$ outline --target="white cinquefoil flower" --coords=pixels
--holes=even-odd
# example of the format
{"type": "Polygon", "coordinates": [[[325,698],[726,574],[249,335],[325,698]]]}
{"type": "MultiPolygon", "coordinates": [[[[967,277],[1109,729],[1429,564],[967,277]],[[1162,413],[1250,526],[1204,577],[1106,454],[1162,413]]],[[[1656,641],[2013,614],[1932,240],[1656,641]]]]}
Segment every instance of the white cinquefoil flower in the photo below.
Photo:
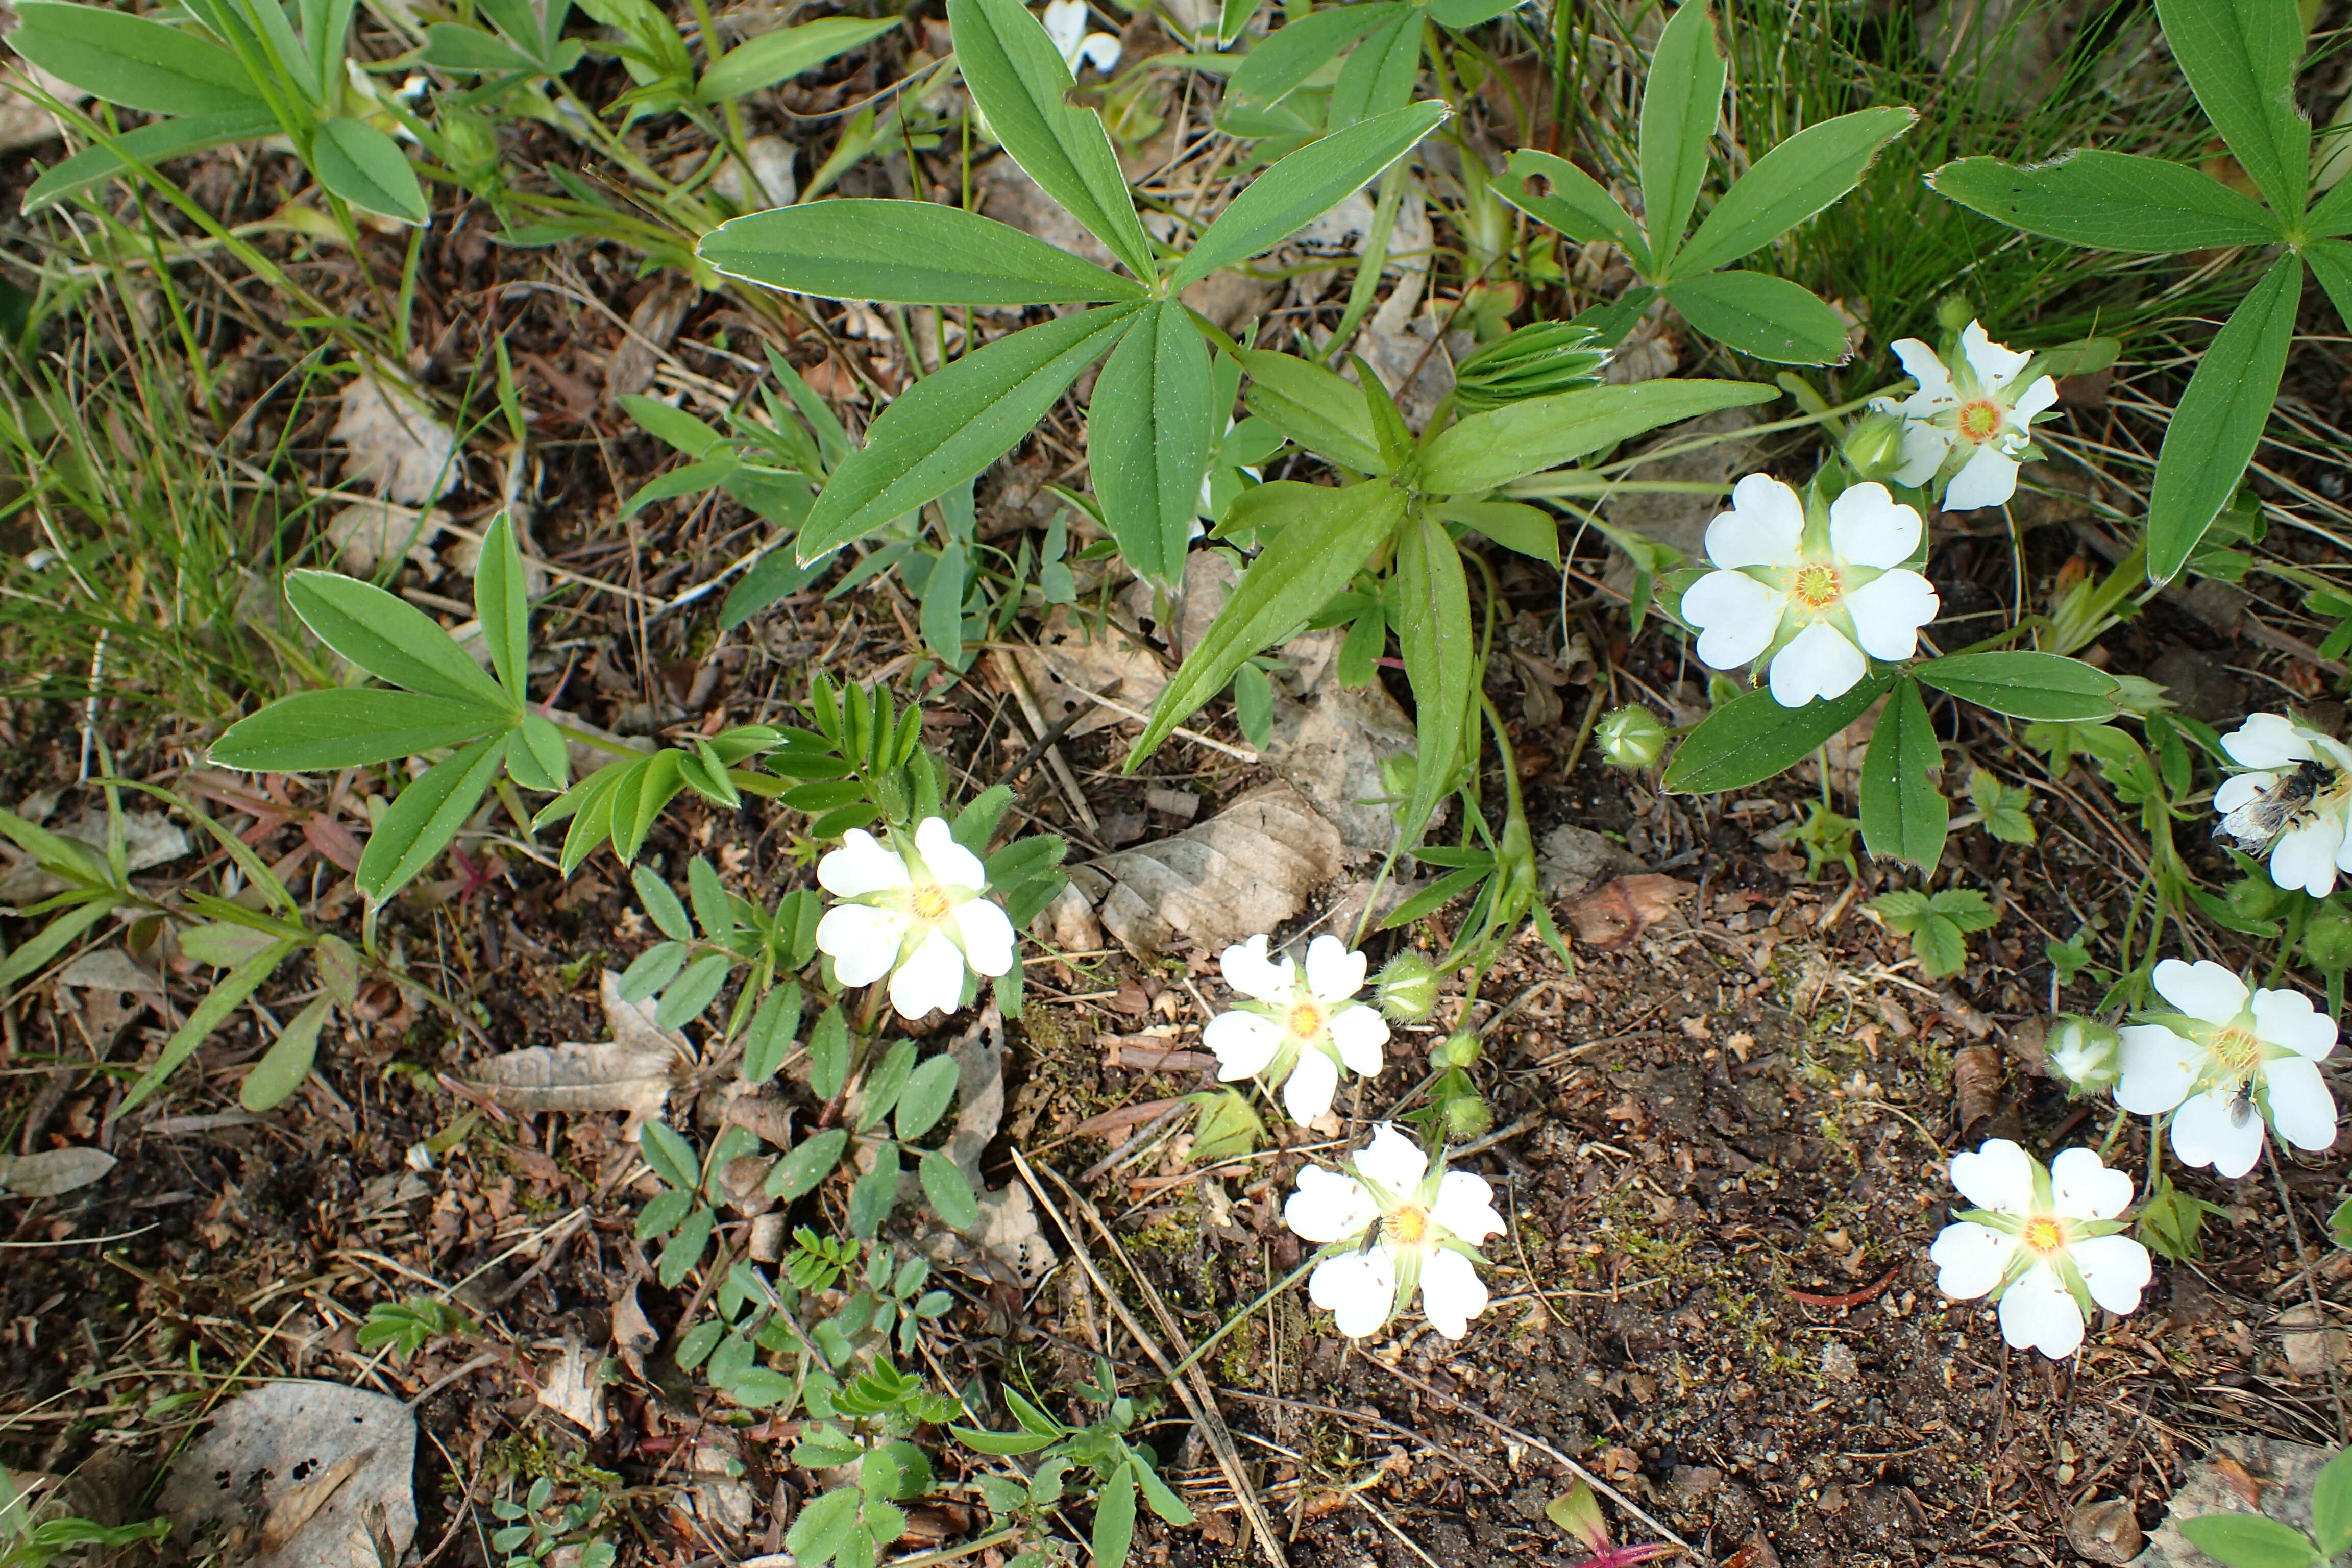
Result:
{"type": "Polygon", "coordinates": [[[2314,1152],[2331,1148],[2336,1134],[2336,1107],[2315,1063],[2335,1049],[2338,1026],[2296,991],[2250,988],[2239,975],[2212,962],[2167,959],[2154,969],[2154,988],[2180,1012],[2143,1015],[2141,1023],[2122,1029],[2121,1075],[2113,1097],[2124,1110],[2147,1116],[2172,1110],[2171,1146],[2185,1165],[2210,1166],[2224,1177],[2242,1177],[2261,1157],[2265,1119],[2288,1143],[2314,1152]]]}
{"type": "Polygon", "coordinates": [[[2006,504],[2013,496],[2021,456],[2031,444],[2030,422],[2055,404],[2056,383],[2046,374],[2020,389],[2014,384],[2032,356],[1993,342],[1980,324],[1972,321],[1961,334],[1962,358],[1948,369],[1929,344],[1916,339],[1898,340],[1890,346],[1918,386],[1906,399],[1874,398],[1871,407],[1903,418],[1902,465],[1894,477],[1904,486],[1924,486],[1958,459],[1942,503],[1947,510],[1960,511],[2006,504]]]}
{"type": "Polygon", "coordinates": [[[1283,1081],[1283,1102],[1297,1122],[1307,1123],[1328,1110],[1344,1068],[1369,1078],[1381,1073],[1389,1027],[1376,1009],[1352,1000],[1366,983],[1367,960],[1326,933],[1309,945],[1304,972],[1287,956],[1276,963],[1268,957],[1268,937],[1262,934],[1224,950],[1220,962],[1226,983],[1236,992],[1251,999],[1211,1020],[1202,1040],[1220,1060],[1220,1079],[1258,1078],[1283,1081]]]}
{"type": "Polygon", "coordinates": [[[2352,872],[2352,746],[2278,713],[2255,713],[2221,742],[2225,752],[2247,771],[2234,774],[2216,789],[2212,805],[2223,816],[2215,836],[2232,837],[2247,854],[2266,854],[2273,880],[2281,888],[2301,888],[2315,899],[2328,896],[2340,871],[2352,872]]]}
{"type": "Polygon", "coordinates": [[[1742,479],[1733,490],[1733,510],[1712,520],[1706,536],[1707,553],[1717,569],[1692,584],[1681,600],[1682,617],[1701,632],[1696,649],[1704,664],[1724,671],[1755,661],[1767,668],[1773,698],[1786,708],[1841,695],[1865,677],[1870,658],[1899,661],[1916,653],[1917,630],[1936,618],[1940,602],[1928,580],[1906,565],[1920,547],[1924,524],[1915,509],[1897,503],[1879,483],[1856,484],[1841,492],[1823,512],[1789,486],[1764,474],[1742,479]]]}
{"type": "Polygon", "coordinates": [[[1044,26],[1064,58],[1066,66],[1075,75],[1082,60],[1093,63],[1098,71],[1107,76],[1115,68],[1122,54],[1118,37],[1100,32],[1089,33],[1087,0],[1049,0],[1043,12],[1044,26]]]}
{"type": "Polygon", "coordinates": [[[816,946],[835,960],[835,976],[845,987],[866,985],[888,974],[890,1004],[903,1017],[918,1018],[935,1009],[951,1013],[961,1005],[966,966],[982,977],[1007,973],[1014,960],[1014,931],[1002,907],[985,896],[985,871],[980,858],[956,841],[946,820],[929,816],[916,827],[913,847],[887,847],[864,830],[855,829],[818,864],[818,881],[840,900],[818,922],[816,946]]]}
{"type": "Polygon", "coordinates": [[[1951,1160],[1952,1184],[1977,1207],[1961,1212],[1937,1237],[1930,1250],[1943,1294],[1959,1300],[1995,1296],[2004,1339],[2011,1348],[2036,1348],[2053,1360],[2072,1354],[2081,1344],[2093,1303],[2123,1315],[2135,1310],[2152,1273],[2148,1252],[2138,1243],[2119,1233],[2135,1188],[2128,1173],[2105,1168],[2095,1151],[2080,1147],[2064,1150],[2046,1170],[2014,1142],[1994,1139],[1951,1160]]]}
{"type": "Polygon", "coordinates": [[[1475,1269],[1476,1245],[1505,1228],[1486,1180],[1468,1173],[1432,1169],[1423,1151],[1389,1123],[1381,1123],[1348,1173],[1310,1165],[1300,1170],[1297,1190],[1285,1205],[1285,1220],[1296,1234],[1326,1248],[1309,1280],[1309,1299],[1334,1312],[1338,1328],[1351,1338],[1376,1333],[1417,1288],[1429,1322],[1447,1338],[1459,1339],[1488,1303],[1488,1294],[1475,1269]]]}

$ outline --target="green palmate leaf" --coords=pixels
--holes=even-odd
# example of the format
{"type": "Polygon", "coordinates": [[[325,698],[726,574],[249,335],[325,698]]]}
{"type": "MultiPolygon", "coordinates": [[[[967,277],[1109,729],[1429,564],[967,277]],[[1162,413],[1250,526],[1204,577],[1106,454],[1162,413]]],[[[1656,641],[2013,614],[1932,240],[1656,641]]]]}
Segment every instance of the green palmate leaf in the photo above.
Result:
{"type": "Polygon", "coordinates": [[[430,211],[409,159],[392,137],[370,124],[347,117],[335,117],[320,125],[312,153],[313,169],[322,185],[331,194],[365,211],[416,226],[425,225],[430,211]]]}
{"type": "Polygon", "coordinates": [[[1171,289],[1181,289],[1218,270],[1271,248],[1369,182],[1444,122],[1451,112],[1444,103],[1433,100],[1381,114],[1311,142],[1286,156],[1250,182],[1207,228],[1171,279],[1171,289]]]}
{"type": "Polygon", "coordinates": [[[700,78],[696,97],[705,104],[716,104],[780,83],[865,44],[901,26],[902,18],[893,16],[873,20],[845,16],[829,17],[762,34],[727,52],[700,78]]]}
{"type": "Polygon", "coordinates": [[[2275,400],[2291,342],[2302,290],[2302,261],[2293,253],[2279,257],[2216,335],[2179,401],[2161,447],[2150,496],[2147,523],[2147,567],[2151,582],[2167,583],[2180,571],[2216,516],[2235,492],[2275,400]]]}
{"type": "Polygon", "coordinates": [[[509,514],[500,510],[483,539],[474,591],[477,609],[497,676],[509,695],[519,702],[527,700],[529,637],[529,605],[525,573],[509,514]]]}
{"type": "Polygon", "coordinates": [[[2277,220],[2261,205],[2197,169],[2152,158],[2080,149],[2049,163],[2024,168],[1985,157],[1958,160],[1934,172],[1928,182],[1939,195],[2013,227],[2087,247],[2141,253],[2165,253],[2198,247],[2274,244],[2280,233],[2277,220]]]}
{"type": "Polygon", "coordinates": [[[910,1073],[898,1097],[893,1121],[898,1137],[905,1141],[919,1138],[937,1124],[954,1097],[958,1080],[958,1066],[953,1056],[941,1055],[923,1062],[910,1073]]]}
{"type": "Polygon", "coordinates": [[[1762,247],[1822,211],[1853,189],[1881,150],[1916,121],[1917,114],[1907,107],[1869,109],[1841,116],[1801,130],[1766,153],[1727,190],[1671,263],[1671,276],[1683,279],[1722,267],[1762,247]]]}
{"type": "Polygon", "coordinates": [[[1668,270],[1705,176],[1726,82],[1726,68],[1717,46],[1706,0],[1685,0],[1662,30],[1653,57],[1640,115],[1639,159],[1645,225],[1657,268],[1668,270]]]}
{"type": "Polygon", "coordinates": [[[1717,708],[1696,728],[1677,751],[1663,779],[1664,787],[1673,793],[1712,793],[1745,787],[1774,776],[1803,758],[1856,718],[1894,683],[1894,676],[1880,675],[1867,678],[1843,696],[1794,709],[1781,707],[1767,689],[1749,691],[1717,708]]]}
{"type": "Polygon", "coordinates": [[[1560,564],[1559,523],[1552,514],[1525,503],[1507,501],[1482,501],[1454,500],[1433,508],[1433,514],[1444,521],[1463,524],[1475,530],[1496,544],[1558,568],[1560,564]]]}
{"type": "Polygon", "coordinates": [[[1392,486],[1377,480],[1334,490],[1278,480],[1252,489],[1235,501],[1227,525],[1247,527],[1246,514],[1256,507],[1281,508],[1286,518],[1279,532],[1247,570],[1228,602],[1157,700],[1146,728],[1124,764],[1131,772],[1185,719],[1227,685],[1246,658],[1288,636],[1339,591],[1402,520],[1405,497],[1392,486]]]}
{"type": "Polygon", "coordinates": [[[568,744],[561,731],[551,721],[536,714],[525,714],[509,737],[506,765],[510,777],[527,788],[559,794],[567,786],[570,763],[568,744]]]}
{"type": "Polygon", "coordinates": [[[936,203],[877,199],[835,199],[803,204],[735,218],[703,236],[696,253],[721,273],[818,297],[917,303],[999,306],[1116,301],[1143,298],[1143,287],[1011,226],[959,207],[936,203]]]}
{"type": "Polygon", "coordinates": [[[1282,435],[1338,465],[1367,473],[1385,473],[1370,409],[1362,391],[1328,370],[1298,357],[1267,351],[1243,350],[1240,358],[1251,380],[1244,398],[1250,412],[1274,426],[1282,435]]]}
{"type": "Polygon", "coordinates": [[[625,968],[616,984],[616,991],[625,1001],[638,1002],[656,994],[674,980],[684,963],[688,950],[684,943],[668,940],[647,947],[625,968]]]}
{"type": "Polygon", "coordinates": [[[257,772],[308,772],[362,765],[462,743],[506,728],[513,721],[512,714],[472,701],[382,688],[348,688],[294,694],[231,726],[210,748],[211,761],[221,766],[257,772]]]}
{"type": "MultiPolygon", "coordinates": [[[[872,424],[866,446],[839,466],[812,511],[794,547],[803,565],[917,508],[986,468],[1030,431],[1082,371],[1110,348],[1141,307],[1130,305],[1097,308],[1013,333],[955,361],[909,387],[872,424]]],[[[994,0],[956,0],[956,4],[992,4],[994,0]]]]}
{"type": "Polygon", "coordinates": [[[25,212],[33,213],[126,172],[131,161],[150,167],[178,156],[277,133],[279,123],[268,110],[258,108],[193,116],[153,122],[122,133],[111,143],[90,146],[47,168],[27,189],[22,203],[25,212]]]}
{"type": "Polygon", "coordinates": [[[1076,84],[1060,52],[1039,20],[1014,0],[950,0],[949,14],[960,69],[997,139],[1018,165],[1052,198],[1097,237],[1139,279],[1154,276],[1154,249],[1137,215],[1124,177],[1099,115],[1066,101],[1076,84]]]}
{"type": "Polygon", "coordinates": [[[925,1152],[919,1161],[919,1176],[927,1199],[935,1213],[951,1230],[967,1231],[979,1222],[980,1214],[969,1178],[946,1154],[937,1151],[925,1152]]]}
{"type": "Polygon", "coordinates": [[[1233,101],[1265,108],[1303,84],[1316,70],[1361,37],[1394,20],[1405,8],[1392,3],[1326,6],[1288,22],[1254,47],[1228,79],[1226,92],[1233,101]]]}
{"type": "Polygon", "coordinates": [[[1843,363],[1853,353],[1844,322],[1831,307],[1800,285],[1759,271],[1728,270],[1695,277],[1667,286],[1664,296],[1699,332],[1738,350],[1775,363],[1825,364],[1843,363]]]}
{"type": "Polygon", "coordinates": [[[2114,678],[2083,661],[2056,655],[2020,650],[1954,655],[1918,664],[1911,671],[1922,683],[1996,712],[2035,721],[2096,721],[2114,717],[2120,688],[2114,678]]]}
{"type": "Polygon", "coordinates": [[[315,1058],[320,1033],[334,1004],[331,998],[321,996],[310,1003],[289,1022],[240,1085],[240,1103],[249,1111],[259,1112],[268,1110],[290,1097],[310,1075],[315,1058]]]}
{"type": "Polygon", "coordinates": [[[648,866],[634,868],[631,874],[633,885],[646,916],[666,937],[681,942],[691,939],[692,930],[685,905],[654,868],[648,866]]]}
{"type": "Polygon", "coordinates": [[[1457,30],[1465,30],[1501,17],[1524,4],[1527,0],[1431,0],[1426,8],[1431,18],[1444,26],[1457,30]]]}
{"type": "Polygon", "coordinates": [[[288,601],[309,628],[343,658],[390,683],[415,691],[512,712],[520,710],[520,701],[504,690],[434,621],[402,599],[374,585],[336,574],[307,570],[289,574],[285,584],[288,601]]]}
{"type": "Polygon", "coordinates": [[[2305,229],[2308,235],[2320,237],[2339,236],[2352,229],[2352,180],[2339,180],[2314,205],[2306,216],[2305,229]]]}
{"type": "Polygon", "coordinates": [[[1874,857],[1904,860],[1931,869],[1939,859],[1948,829],[1949,811],[1933,776],[1941,769],[1941,751],[1916,681],[1901,680],[1877,725],[1862,768],[1860,819],[1865,842],[1874,857]]]}
{"type": "Polygon", "coordinates": [[[140,17],[104,5],[67,4],[55,0],[23,0],[16,12],[20,23],[7,37],[8,46],[28,61],[107,101],[153,113],[173,115],[268,114],[247,70],[236,57],[193,30],[140,17]]]}
{"type": "Polygon", "coordinates": [[[357,888],[373,902],[381,903],[421,872],[451,842],[495,777],[503,749],[496,739],[485,739],[459,750],[409,784],[387,809],[370,836],[354,879],[357,888]]]}
{"type": "Polygon", "coordinates": [[[848,1134],[845,1129],[833,1128],[815,1133],[793,1148],[777,1164],[767,1181],[768,1194],[791,1203],[813,1191],[835,1170],[846,1148],[848,1134]]]}
{"type": "Polygon", "coordinates": [[[1397,634],[1416,708],[1416,767],[1412,793],[1400,826],[1403,843],[1414,842],[1438,800],[1450,792],[1475,689],[1476,638],[1460,552],[1437,520],[1423,516],[1408,519],[1400,534],[1396,558],[1397,634]]]}
{"type": "Polygon", "coordinates": [[[2294,0],[2158,0],[2157,10],[2167,41],[2201,105],[2242,165],[2283,217],[2301,218],[2307,188],[2311,127],[2296,109],[2293,95],[2294,68],[2305,43],[2303,20],[2294,0]]]}
{"type": "Polygon", "coordinates": [[[1191,531],[1198,511],[1213,420],[1211,364],[1207,348],[1181,304],[1165,299],[1148,306],[1114,348],[1097,380],[1089,407],[1087,447],[1093,487],[1103,510],[1104,521],[1129,567],[1149,581],[1171,584],[1181,578],[1191,531]]]}
{"type": "Polygon", "coordinates": [[[2352,245],[2339,240],[2321,239],[2308,244],[2304,250],[2304,259],[2347,322],[2352,322],[2352,245]]]}
{"type": "Polygon", "coordinates": [[[1327,110],[1327,124],[1334,131],[1344,130],[1366,120],[1403,107],[1411,95],[1421,58],[1423,26],[1418,6],[1387,22],[1366,37],[1347,60],[1332,88],[1327,110]]]}
{"type": "Polygon", "coordinates": [[[1603,386],[1536,398],[1472,416],[1441,433],[1427,447],[1423,461],[1423,488],[1433,493],[1479,494],[1535,471],[1566,463],[1661,426],[1725,408],[1770,401],[1780,395],[1775,387],[1754,384],[1698,380],[1658,380],[1628,386],[1603,386]]]}
{"type": "Polygon", "coordinates": [[[2352,1448],[2341,1451],[2321,1470],[2313,1493],[2314,1532],[2322,1553],[2331,1558],[2352,1548],[2352,1448]]]}
{"type": "Polygon", "coordinates": [[[656,1010],[656,1023],[662,1028],[672,1029],[699,1016],[718,996],[726,983],[732,961],[724,953],[706,953],[686,968],[664,993],[656,1010]]]}
{"type": "Polygon", "coordinates": [[[160,1054],[133,1084],[115,1113],[124,1116],[144,1101],[197,1049],[295,950],[298,943],[285,940],[269,946],[222,977],[210,993],[192,1010],[184,1024],[169,1039],[160,1054]]]}
{"type": "Polygon", "coordinates": [[[1637,272],[1647,277],[1654,269],[1650,250],[1638,225],[1614,197],[1581,169],[1550,153],[1527,148],[1512,153],[1507,161],[1505,175],[1492,188],[1502,199],[1580,244],[1608,240],[1626,251],[1637,272]],[[1528,183],[1538,178],[1549,185],[1549,194],[1536,194],[1528,183]]]}
{"type": "Polygon", "coordinates": [[[2307,1537],[2286,1525],[2257,1514],[2219,1514],[2178,1520],[2179,1531],[2195,1548],[2231,1568],[2312,1568],[2325,1561],[2307,1537]]]}

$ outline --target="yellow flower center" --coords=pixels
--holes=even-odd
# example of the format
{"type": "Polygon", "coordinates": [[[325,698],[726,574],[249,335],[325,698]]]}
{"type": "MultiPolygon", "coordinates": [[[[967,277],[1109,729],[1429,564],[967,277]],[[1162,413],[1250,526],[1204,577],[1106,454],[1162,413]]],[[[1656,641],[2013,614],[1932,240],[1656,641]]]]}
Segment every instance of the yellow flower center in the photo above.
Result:
{"type": "Polygon", "coordinates": [[[2215,1060],[2233,1076],[2242,1078],[2251,1072],[2263,1059],[2263,1047],[2252,1031],[2242,1026],[2233,1026],[2221,1030],[2212,1037],[2210,1047],[2215,1060]]]}
{"type": "Polygon", "coordinates": [[[1426,1238],[1430,1229],[1430,1218],[1426,1211],[1415,1206],[1406,1205],[1392,1211],[1383,1221],[1384,1238],[1392,1245],[1403,1247],[1418,1246],[1426,1238]]]}
{"type": "Polygon", "coordinates": [[[1999,405],[1989,399],[1980,399],[1964,405],[1958,413],[1958,427],[1960,435],[1971,443],[1981,444],[1990,440],[2000,432],[2002,425],[2002,414],[1999,405]]]}
{"type": "Polygon", "coordinates": [[[2064,1249],[2066,1240],[2064,1229],[2056,1218],[2047,1215],[2032,1218],[2024,1226],[2021,1239],[2026,1249],[2045,1258],[2064,1249]]]}
{"type": "Polygon", "coordinates": [[[1302,1040],[1316,1038],[1324,1031],[1325,1016],[1320,1007],[1312,1002],[1298,1002],[1289,1009],[1286,1019],[1286,1027],[1292,1037],[1302,1040]]]}
{"type": "Polygon", "coordinates": [[[1790,596],[1797,605],[1805,610],[1818,613],[1836,604],[1842,596],[1842,584],[1839,574],[1833,565],[1824,563],[1816,563],[1799,567],[1790,589],[1790,596]]]}
{"type": "Polygon", "coordinates": [[[909,891],[909,906],[913,913],[923,921],[935,922],[945,920],[951,911],[952,903],[944,889],[937,883],[924,882],[913,885],[909,891]]]}

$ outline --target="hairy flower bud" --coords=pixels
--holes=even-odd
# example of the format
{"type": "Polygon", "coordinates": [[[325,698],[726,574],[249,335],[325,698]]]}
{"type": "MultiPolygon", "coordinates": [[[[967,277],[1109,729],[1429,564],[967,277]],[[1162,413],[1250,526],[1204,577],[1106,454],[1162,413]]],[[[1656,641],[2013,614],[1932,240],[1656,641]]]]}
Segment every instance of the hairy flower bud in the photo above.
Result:
{"type": "Polygon", "coordinates": [[[1475,1032],[1462,1030],[1452,1035],[1431,1050],[1430,1058],[1433,1067],[1442,1069],[1465,1068],[1475,1063],[1483,1054],[1483,1045],[1475,1032]]]}
{"type": "Polygon", "coordinates": [[[2081,1094],[2104,1092],[2113,1087],[2120,1076],[2120,1034],[2116,1029],[2091,1019],[2067,1015],[2051,1019],[2045,1047],[2051,1071],[2081,1094]]]}
{"type": "Polygon", "coordinates": [[[1631,771],[1654,766],[1663,754],[1668,733],[1663,722],[1647,708],[1636,706],[1612,710],[1601,719],[1594,734],[1605,760],[1613,766],[1631,771]]]}
{"type": "Polygon", "coordinates": [[[1470,355],[1456,369],[1455,403],[1465,413],[1480,412],[1530,398],[1563,393],[1598,384],[1610,351],[1599,344],[1594,328],[1555,321],[1522,326],[1470,355]]]}
{"type": "Polygon", "coordinates": [[[1448,1142],[1481,1137],[1493,1129],[1494,1114],[1483,1099],[1475,1094],[1465,1094],[1449,1098],[1443,1102],[1444,1135],[1448,1142]]]}
{"type": "Polygon", "coordinates": [[[1842,444],[1841,456],[1862,480],[1883,482],[1891,479],[1903,466],[1903,421],[1891,414],[1873,413],[1853,424],[1842,444]]]}
{"type": "Polygon", "coordinates": [[[1391,959],[1376,979],[1376,1000],[1382,1013],[1395,1023],[1416,1023],[1428,1018],[1436,1008],[1441,976],[1435,967],[1419,953],[1404,950],[1391,959]]]}

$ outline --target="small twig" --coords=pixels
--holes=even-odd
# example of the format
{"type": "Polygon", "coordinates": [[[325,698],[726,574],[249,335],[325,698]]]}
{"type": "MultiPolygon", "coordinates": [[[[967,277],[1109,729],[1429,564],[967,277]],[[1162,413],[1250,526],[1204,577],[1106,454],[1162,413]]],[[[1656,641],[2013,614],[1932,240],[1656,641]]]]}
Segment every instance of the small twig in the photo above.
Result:
{"type": "MultiPolygon", "coordinates": [[[[1050,727],[1017,662],[1012,654],[1001,647],[991,649],[990,658],[1036,736],[1044,737],[1050,727]]],[[[1047,763],[1066,799],[1089,835],[1099,837],[1100,826],[1070,765],[1056,742],[1045,748],[1047,763]]]]}

